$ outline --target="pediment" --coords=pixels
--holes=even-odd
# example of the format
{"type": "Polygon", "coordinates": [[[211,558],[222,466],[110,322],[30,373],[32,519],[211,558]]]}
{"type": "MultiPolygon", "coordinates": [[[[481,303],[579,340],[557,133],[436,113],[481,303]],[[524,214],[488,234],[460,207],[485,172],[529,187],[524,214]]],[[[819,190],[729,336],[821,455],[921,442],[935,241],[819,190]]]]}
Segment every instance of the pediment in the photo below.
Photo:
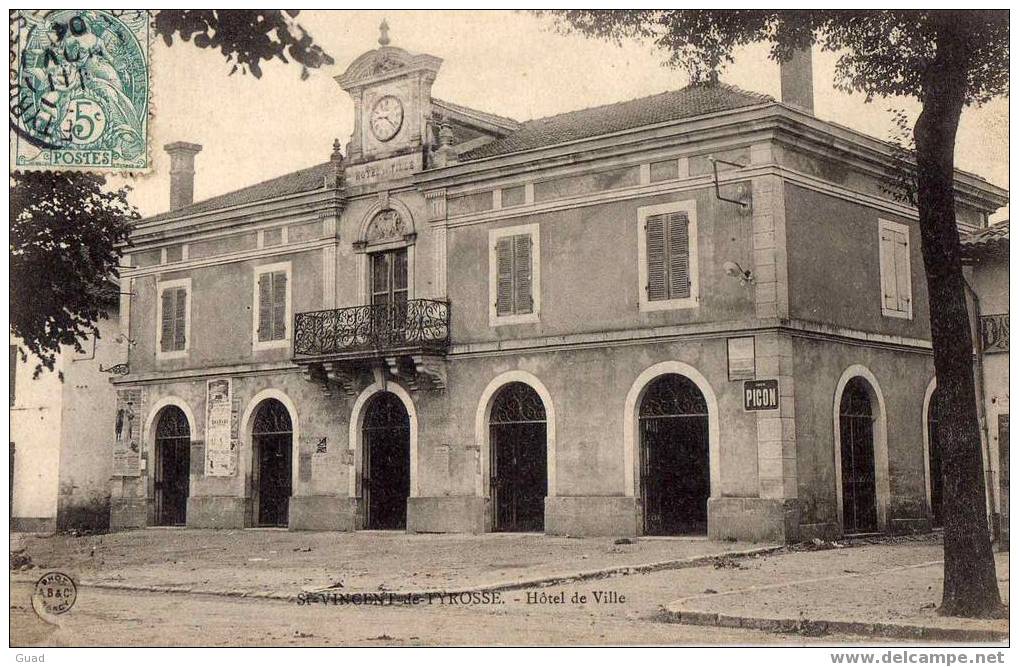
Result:
{"type": "Polygon", "coordinates": [[[362,55],[352,62],[345,72],[334,79],[345,89],[421,70],[436,72],[441,64],[442,59],[425,54],[413,54],[399,47],[383,46],[362,55]]]}

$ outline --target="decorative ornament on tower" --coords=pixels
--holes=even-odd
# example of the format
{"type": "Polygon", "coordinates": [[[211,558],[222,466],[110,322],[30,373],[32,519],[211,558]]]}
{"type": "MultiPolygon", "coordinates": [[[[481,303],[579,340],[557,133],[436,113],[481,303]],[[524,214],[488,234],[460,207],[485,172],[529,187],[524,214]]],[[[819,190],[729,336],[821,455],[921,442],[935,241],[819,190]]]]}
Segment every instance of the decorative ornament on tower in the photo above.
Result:
{"type": "Polygon", "coordinates": [[[344,176],[345,172],[344,157],[341,148],[340,140],[336,138],[333,143],[332,152],[330,156],[330,160],[332,167],[332,173],[326,177],[327,181],[326,186],[341,188],[344,184],[344,176]]]}
{"type": "Polygon", "coordinates": [[[458,159],[458,154],[453,145],[454,136],[451,125],[444,119],[440,122],[438,136],[439,147],[434,151],[434,166],[438,167],[442,167],[457,163],[458,159]]]}
{"type": "Polygon", "coordinates": [[[390,39],[388,34],[389,30],[389,26],[385,18],[381,23],[379,27],[380,31],[380,36],[378,40],[379,45],[384,47],[390,45],[390,39]]]}

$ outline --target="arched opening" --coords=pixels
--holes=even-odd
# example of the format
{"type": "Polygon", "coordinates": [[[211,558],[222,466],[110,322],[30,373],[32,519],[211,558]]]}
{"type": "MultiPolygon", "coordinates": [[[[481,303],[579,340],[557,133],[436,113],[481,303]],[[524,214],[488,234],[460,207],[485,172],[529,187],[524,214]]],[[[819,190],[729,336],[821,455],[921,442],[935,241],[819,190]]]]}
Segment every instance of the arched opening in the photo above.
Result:
{"type": "Polygon", "coordinates": [[[943,527],[942,506],[943,486],[942,456],[944,440],[944,408],[940,399],[944,394],[936,388],[930,396],[927,412],[928,463],[931,520],[933,527],[943,527]]]}
{"type": "Polygon", "coordinates": [[[654,380],[645,391],[639,407],[640,475],[640,488],[643,501],[643,534],[648,535],[702,534],[707,532],[707,504],[711,488],[708,408],[704,395],[692,380],[679,374],[664,374],[654,380]]]}
{"type": "Polygon", "coordinates": [[[362,483],[365,511],[365,527],[369,529],[401,530],[406,528],[407,514],[407,502],[410,494],[411,466],[410,441],[411,437],[410,420],[406,407],[397,395],[383,390],[370,398],[365,408],[362,426],[363,457],[362,466],[362,483]]]}
{"type": "Polygon", "coordinates": [[[500,388],[493,399],[489,417],[489,439],[492,452],[490,459],[490,489],[493,506],[493,530],[509,532],[544,531],[544,502],[548,492],[547,448],[547,417],[543,401],[533,388],[522,382],[511,382],[500,388]]]}
{"type": "Polygon", "coordinates": [[[877,504],[877,488],[874,441],[874,427],[875,417],[871,397],[872,390],[863,377],[852,377],[845,386],[839,406],[843,531],[848,534],[877,531],[878,527],[877,504]]]}
{"type": "Polygon", "coordinates": [[[292,492],[292,461],[293,425],[289,411],[283,403],[276,399],[269,398],[262,401],[255,410],[251,431],[254,464],[252,474],[253,498],[256,515],[256,526],[283,527],[288,526],[289,502],[292,492]]]}
{"type": "Polygon", "coordinates": [[[174,405],[168,405],[159,412],[156,424],[155,437],[155,453],[156,463],[154,472],[155,510],[155,524],[165,526],[186,526],[186,509],[189,492],[190,458],[190,426],[186,415],[182,409],[174,405]]]}

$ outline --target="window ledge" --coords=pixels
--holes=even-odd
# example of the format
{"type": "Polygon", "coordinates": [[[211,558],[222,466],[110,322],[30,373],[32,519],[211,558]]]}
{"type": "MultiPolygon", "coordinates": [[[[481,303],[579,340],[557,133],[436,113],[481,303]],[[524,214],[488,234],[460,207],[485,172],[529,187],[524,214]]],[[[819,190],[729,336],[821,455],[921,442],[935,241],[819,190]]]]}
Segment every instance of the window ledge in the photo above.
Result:
{"type": "Polygon", "coordinates": [[[497,316],[491,319],[490,326],[494,327],[498,326],[519,324],[536,323],[540,321],[539,313],[529,313],[527,314],[513,315],[497,316]]]}
{"type": "Polygon", "coordinates": [[[698,307],[699,303],[697,297],[688,297],[680,299],[660,300],[650,301],[642,299],[639,305],[640,312],[650,312],[672,310],[689,309],[698,307]]]}

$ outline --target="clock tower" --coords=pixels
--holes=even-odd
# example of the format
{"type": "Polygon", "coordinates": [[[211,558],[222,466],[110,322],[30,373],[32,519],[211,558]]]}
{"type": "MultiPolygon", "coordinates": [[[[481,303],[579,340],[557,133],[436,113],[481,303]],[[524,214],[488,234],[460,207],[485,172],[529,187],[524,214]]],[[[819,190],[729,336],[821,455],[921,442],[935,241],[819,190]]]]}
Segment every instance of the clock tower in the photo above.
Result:
{"type": "Polygon", "coordinates": [[[430,143],[428,121],[432,113],[431,88],[442,62],[440,58],[425,54],[414,54],[390,44],[387,24],[384,20],[380,27],[379,48],[361,55],[335,80],[352,97],[355,112],[354,127],[348,147],[348,164],[357,164],[410,153],[421,153],[422,147],[430,143]]]}

